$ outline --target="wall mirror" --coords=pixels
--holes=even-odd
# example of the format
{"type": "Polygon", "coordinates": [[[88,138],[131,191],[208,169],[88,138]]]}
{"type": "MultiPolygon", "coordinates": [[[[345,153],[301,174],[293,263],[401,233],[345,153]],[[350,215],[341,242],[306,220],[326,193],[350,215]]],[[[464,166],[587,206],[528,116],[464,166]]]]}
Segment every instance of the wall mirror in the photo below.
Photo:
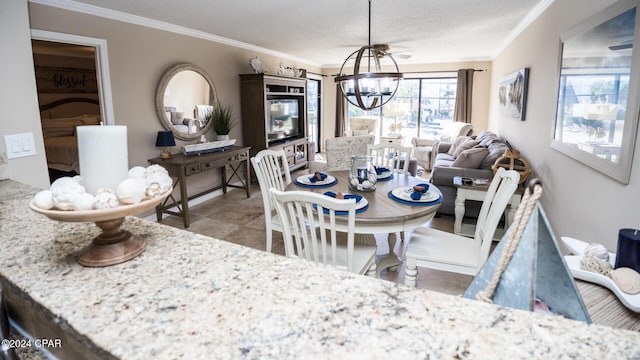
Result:
{"type": "Polygon", "coordinates": [[[624,0],[613,5],[573,29],[561,37],[560,65],[557,108],[554,137],[552,144],[553,148],[625,184],[629,184],[639,113],[638,88],[640,73],[638,47],[633,45],[638,36],[638,0],[624,0]]]}
{"type": "Polygon", "coordinates": [[[175,137],[182,140],[191,140],[198,139],[210,129],[212,125],[207,116],[211,111],[217,98],[213,83],[204,70],[194,64],[176,64],[168,69],[161,78],[157,88],[155,101],[156,111],[160,121],[166,129],[172,131],[175,137]]]}

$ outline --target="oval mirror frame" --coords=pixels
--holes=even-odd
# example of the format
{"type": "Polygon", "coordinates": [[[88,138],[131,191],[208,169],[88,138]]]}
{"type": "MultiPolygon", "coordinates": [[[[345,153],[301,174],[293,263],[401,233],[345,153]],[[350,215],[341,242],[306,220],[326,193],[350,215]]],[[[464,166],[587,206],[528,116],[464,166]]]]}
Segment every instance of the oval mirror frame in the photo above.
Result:
{"type": "Polygon", "coordinates": [[[172,66],[163,74],[157,86],[155,100],[155,105],[158,118],[165,128],[173,132],[175,138],[188,141],[198,139],[212,128],[212,122],[208,122],[201,127],[195,132],[191,133],[178,130],[173,124],[171,119],[167,118],[165,107],[165,96],[168,85],[175,76],[184,71],[192,71],[200,75],[206,82],[209,86],[209,105],[213,105],[217,99],[217,95],[215,87],[212,81],[203,69],[193,64],[187,63],[181,63],[172,66]]]}

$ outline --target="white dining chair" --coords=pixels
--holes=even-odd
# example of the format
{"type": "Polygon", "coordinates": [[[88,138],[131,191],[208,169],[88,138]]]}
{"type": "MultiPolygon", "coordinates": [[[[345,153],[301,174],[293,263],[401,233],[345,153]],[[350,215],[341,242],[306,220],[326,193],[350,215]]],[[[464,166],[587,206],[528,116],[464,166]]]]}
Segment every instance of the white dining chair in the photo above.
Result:
{"type": "Polygon", "coordinates": [[[385,167],[390,169],[395,173],[400,173],[407,175],[408,173],[410,160],[412,152],[412,147],[405,147],[396,143],[381,143],[377,144],[367,144],[367,153],[374,157],[374,164],[378,167],[385,167]]]}
{"type": "Polygon", "coordinates": [[[365,274],[369,276],[376,276],[376,245],[358,243],[354,241],[354,236],[356,204],[355,199],[336,199],[332,197],[307,191],[289,191],[285,192],[272,188],[271,191],[282,226],[285,245],[285,253],[287,257],[303,259],[359,274],[365,274]],[[335,227],[339,217],[346,219],[346,228],[342,225],[338,231],[335,227]]]}
{"type": "Polygon", "coordinates": [[[516,171],[499,168],[490,185],[483,202],[477,221],[474,237],[470,238],[422,226],[414,229],[405,253],[406,260],[404,281],[405,285],[416,286],[417,266],[475,276],[487,259],[495,231],[507,204],[517,188],[520,176],[516,171]]]}
{"type": "Polygon", "coordinates": [[[291,183],[291,177],[286,156],[284,150],[270,150],[266,149],[259,152],[253,157],[250,160],[259,183],[263,200],[266,230],[266,251],[270,253],[272,250],[273,231],[283,232],[279,217],[275,211],[275,206],[273,203],[272,196],[269,190],[273,188],[280,190],[284,190],[287,185],[291,183]]]}
{"type": "MultiPolygon", "coordinates": [[[[376,167],[385,167],[389,169],[394,173],[401,173],[406,176],[408,173],[410,160],[412,152],[412,147],[405,147],[396,143],[386,142],[388,143],[370,144],[367,145],[367,152],[369,155],[374,157],[374,163],[376,167]],[[401,164],[403,168],[399,168],[401,164]]],[[[403,230],[400,234],[400,241],[405,241],[405,233],[403,230]]],[[[391,246],[391,241],[388,245],[391,246]]]]}

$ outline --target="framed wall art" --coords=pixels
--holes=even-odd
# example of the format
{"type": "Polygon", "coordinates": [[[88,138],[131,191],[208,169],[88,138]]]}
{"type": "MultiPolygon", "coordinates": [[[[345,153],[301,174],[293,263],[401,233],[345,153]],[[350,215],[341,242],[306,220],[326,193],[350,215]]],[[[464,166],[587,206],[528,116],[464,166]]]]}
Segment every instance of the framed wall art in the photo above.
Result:
{"type": "Polygon", "coordinates": [[[500,107],[500,111],[504,117],[516,119],[523,121],[525,120],[526,110],[526,103],[529,72],[529,68],[523,68],[515,72],[504,77],[500,83],[498,92],[498,96],[500,107]]]}

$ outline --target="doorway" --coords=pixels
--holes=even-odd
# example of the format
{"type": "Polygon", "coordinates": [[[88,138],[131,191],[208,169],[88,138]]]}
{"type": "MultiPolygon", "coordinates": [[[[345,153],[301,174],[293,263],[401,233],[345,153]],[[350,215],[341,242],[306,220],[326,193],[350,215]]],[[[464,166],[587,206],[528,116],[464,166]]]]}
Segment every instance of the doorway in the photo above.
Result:
{"type": "Polygon", "coordinates": [[[32,30],[32,48],[42,130],[50,182],[64,176],[73,176],[79,174],[79,165],[75,126],[83,125],[113,124],[113,120],[106,54],[106,41],[99,39],[95,39],[66,34],[32,30]]]}
{"type": "Polygon", "coordinates": [[[321,94],[322,84],[321,79],[309,78],[307,81],[307,136],[308,140],[314,142],[315,145],[314,149],[316,153],[321,151],[320,141],[321,137],[320,131],[321,127],[321,111],[322,107],[321,98],[321,94]]]}

